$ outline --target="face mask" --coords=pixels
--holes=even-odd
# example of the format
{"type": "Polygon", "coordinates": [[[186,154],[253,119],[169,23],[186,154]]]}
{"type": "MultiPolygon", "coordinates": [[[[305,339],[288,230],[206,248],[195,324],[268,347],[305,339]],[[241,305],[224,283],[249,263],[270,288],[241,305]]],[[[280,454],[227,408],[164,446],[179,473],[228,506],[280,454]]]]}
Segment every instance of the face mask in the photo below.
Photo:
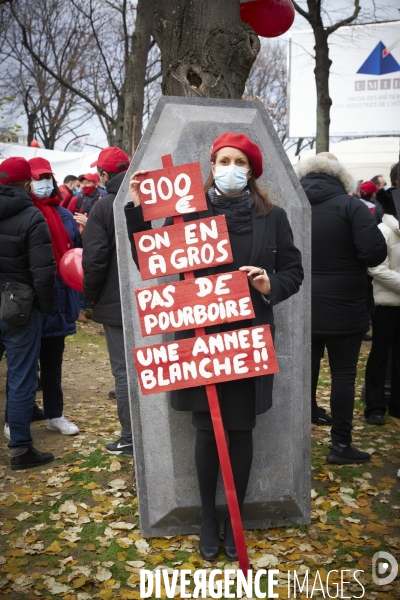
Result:
{"type": "Polygon", "coordinates": [[[79,196],[81,193],[81,188],[78,188],[73,191],[73,196],[79,196]]]}
{"type": "Polygon", "coordinates": [[[84,194],[89,196],[93,194],[96,191],[96,187],[94,186],[81,186],[81,189],[84,194]]]}
{"type": "Polygon", "coordinates": [[[38,198],[43,199],[50,197],[54,189],[53,180],[42,179],[44,180],[34,181],[33,184],[33,189],[34,193],[38,198]]]}
{"type": "Polygon", "coordinates": [[[234,165],[228,166],[220,166],[215,168],[214,179],[216,185],[221,192],[230,195],[237,193],[246,187],[248,169],[234,165]]]}

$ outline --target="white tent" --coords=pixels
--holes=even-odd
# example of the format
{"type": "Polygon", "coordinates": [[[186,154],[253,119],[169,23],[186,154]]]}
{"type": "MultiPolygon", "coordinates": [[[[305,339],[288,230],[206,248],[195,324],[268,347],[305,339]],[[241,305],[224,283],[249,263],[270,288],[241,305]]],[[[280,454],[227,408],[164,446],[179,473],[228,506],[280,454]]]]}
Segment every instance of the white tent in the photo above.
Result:
{"type": "Polygon", "coordinates": [[[90,172],[96,172],[96,167],[90,169],[90,164],[94,162],[98,157],[100,150],[96,150],[88,152],[67,152],[43,149],[41,148],[32,148],[28,146],[0,143],[0,164],[5,159],[14,156],[22,156],[28,160],[35,157],[42,157],[47,159],[51,165],[57,181],[60,185],[66,176],[71,174],[78,176],[90,172]]]}
{"type": "MultiPolygon", "coordinates": [[[[370,137],[338,142],[330,145],[330,152],[334,154],[352,174],[356,181],[361,180],[366,181],[377,175],[383,174],[388,184],[390,184],[389,174],[391,166],[399,160],[400,141],[400,137],[370,137]]],[[[290,160],[294,166],[300,161],[304,160],[311,156],[315,155],[315,149],[302,152],[299,157],[294,157],[290,160]]]]}

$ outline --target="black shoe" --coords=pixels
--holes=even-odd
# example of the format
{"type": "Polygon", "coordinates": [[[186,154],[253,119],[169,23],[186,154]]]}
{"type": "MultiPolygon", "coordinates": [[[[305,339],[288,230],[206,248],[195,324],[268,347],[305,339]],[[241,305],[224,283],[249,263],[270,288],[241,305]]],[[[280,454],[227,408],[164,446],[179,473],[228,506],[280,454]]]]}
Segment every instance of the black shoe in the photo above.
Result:
{"type": "Polygon", "coordinates": [[[108,394],[108,398],[111,399],[116,399],[116,391],[114,390],[110,390],[108,394]]]}
{"type": "Polygon", "coordinates": [[[42,409],[35,403],[33,409],[32,417],[31,422],[40,421],[46,420],[46,417],[42,409]]]}
{"type": "Polygon", "coordinates": [[[128,442],[122,438],[121,438],[114,442],[111,442],[106,445],[106,449],[108,453],[118,455],[122,454],[133,457],[133,444],[128,442]]]}
{"type": "Polygon", "coordinates": [[[312,415],[312,423],[319,425],[332,425],[332,420],[331,415],[327,414],[326,410],[320,407],[317,407],[317,411],[312,415]]]}
{"type": "Polygon", "coordinates": [[[216,518],[213,522],[202,525],[200,535],[200,541],[199,548],[200,554],[204,560],[210,561],[217,559],[220,551],[220,536],[219,523],[216,518]]]}
{"type": "Polygon", "coordinates": [[[386,423],[384,416],[385,415],[379,414],[372,414],[367,417],[366,416],[366,420],[369,424],[374,425],[385,425],[386,423]]]}
{"type": "Polygon", "coordinates": [[[16,457],[11,458],[11,470],[22,470],[32,468],[46,464],[54,460],[54,455],[49,452],[39,452],[32,446],[23,454],[16,457]]]}
{"type": "Polygon", "coordinates": [[[337,444],[333,444],[335,445],[330,446],[330,454],[326,457],[326,461],[333,464],[345,465],[346,464],[359,464],[364,463],[370,461],[371,457],[369,453],[357,450],[357,449],[351,446],[342,447],[337,444]]]}
{"type": "Polygon", "coordinates": [[[235,561],[238,557],[235,544],[232,527],[231,522],[228,516],[225,521],[224,534],[224,549],[226,557],[231,561],[235,561]]]}

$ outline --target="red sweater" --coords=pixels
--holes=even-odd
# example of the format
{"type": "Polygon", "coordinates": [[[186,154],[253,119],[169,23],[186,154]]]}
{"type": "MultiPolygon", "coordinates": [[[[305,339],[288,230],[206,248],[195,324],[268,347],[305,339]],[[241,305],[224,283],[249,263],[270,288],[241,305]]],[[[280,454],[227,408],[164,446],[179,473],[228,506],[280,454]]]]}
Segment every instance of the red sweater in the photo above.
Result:
{"type": "Polygon", "coordinates": [[[73,196],[72,192],[69,189],[65,184],[62,184],[59,188],[63,198],[63,201],[61,202],[61,206],[65,208],[68,208],[68,206],[73,196]]]}

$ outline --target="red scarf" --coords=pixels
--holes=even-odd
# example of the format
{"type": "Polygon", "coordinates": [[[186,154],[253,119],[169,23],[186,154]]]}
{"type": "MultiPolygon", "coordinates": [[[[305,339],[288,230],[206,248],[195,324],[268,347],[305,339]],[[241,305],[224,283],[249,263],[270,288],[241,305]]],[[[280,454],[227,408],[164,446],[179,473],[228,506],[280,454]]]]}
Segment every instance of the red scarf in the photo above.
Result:
{"type": "Polygon", "coordinates": [[[43,199],[39,199],[35,194],[31,193],[34,204],[43,214],[49,228],[51,239],[53,249],[56,263],[58,268],[62,256],[70,249],[74,248],[74,245],[68,233],[58,212],[54,207],[60,205],[60,200],[57,196],[43,199]]]}

